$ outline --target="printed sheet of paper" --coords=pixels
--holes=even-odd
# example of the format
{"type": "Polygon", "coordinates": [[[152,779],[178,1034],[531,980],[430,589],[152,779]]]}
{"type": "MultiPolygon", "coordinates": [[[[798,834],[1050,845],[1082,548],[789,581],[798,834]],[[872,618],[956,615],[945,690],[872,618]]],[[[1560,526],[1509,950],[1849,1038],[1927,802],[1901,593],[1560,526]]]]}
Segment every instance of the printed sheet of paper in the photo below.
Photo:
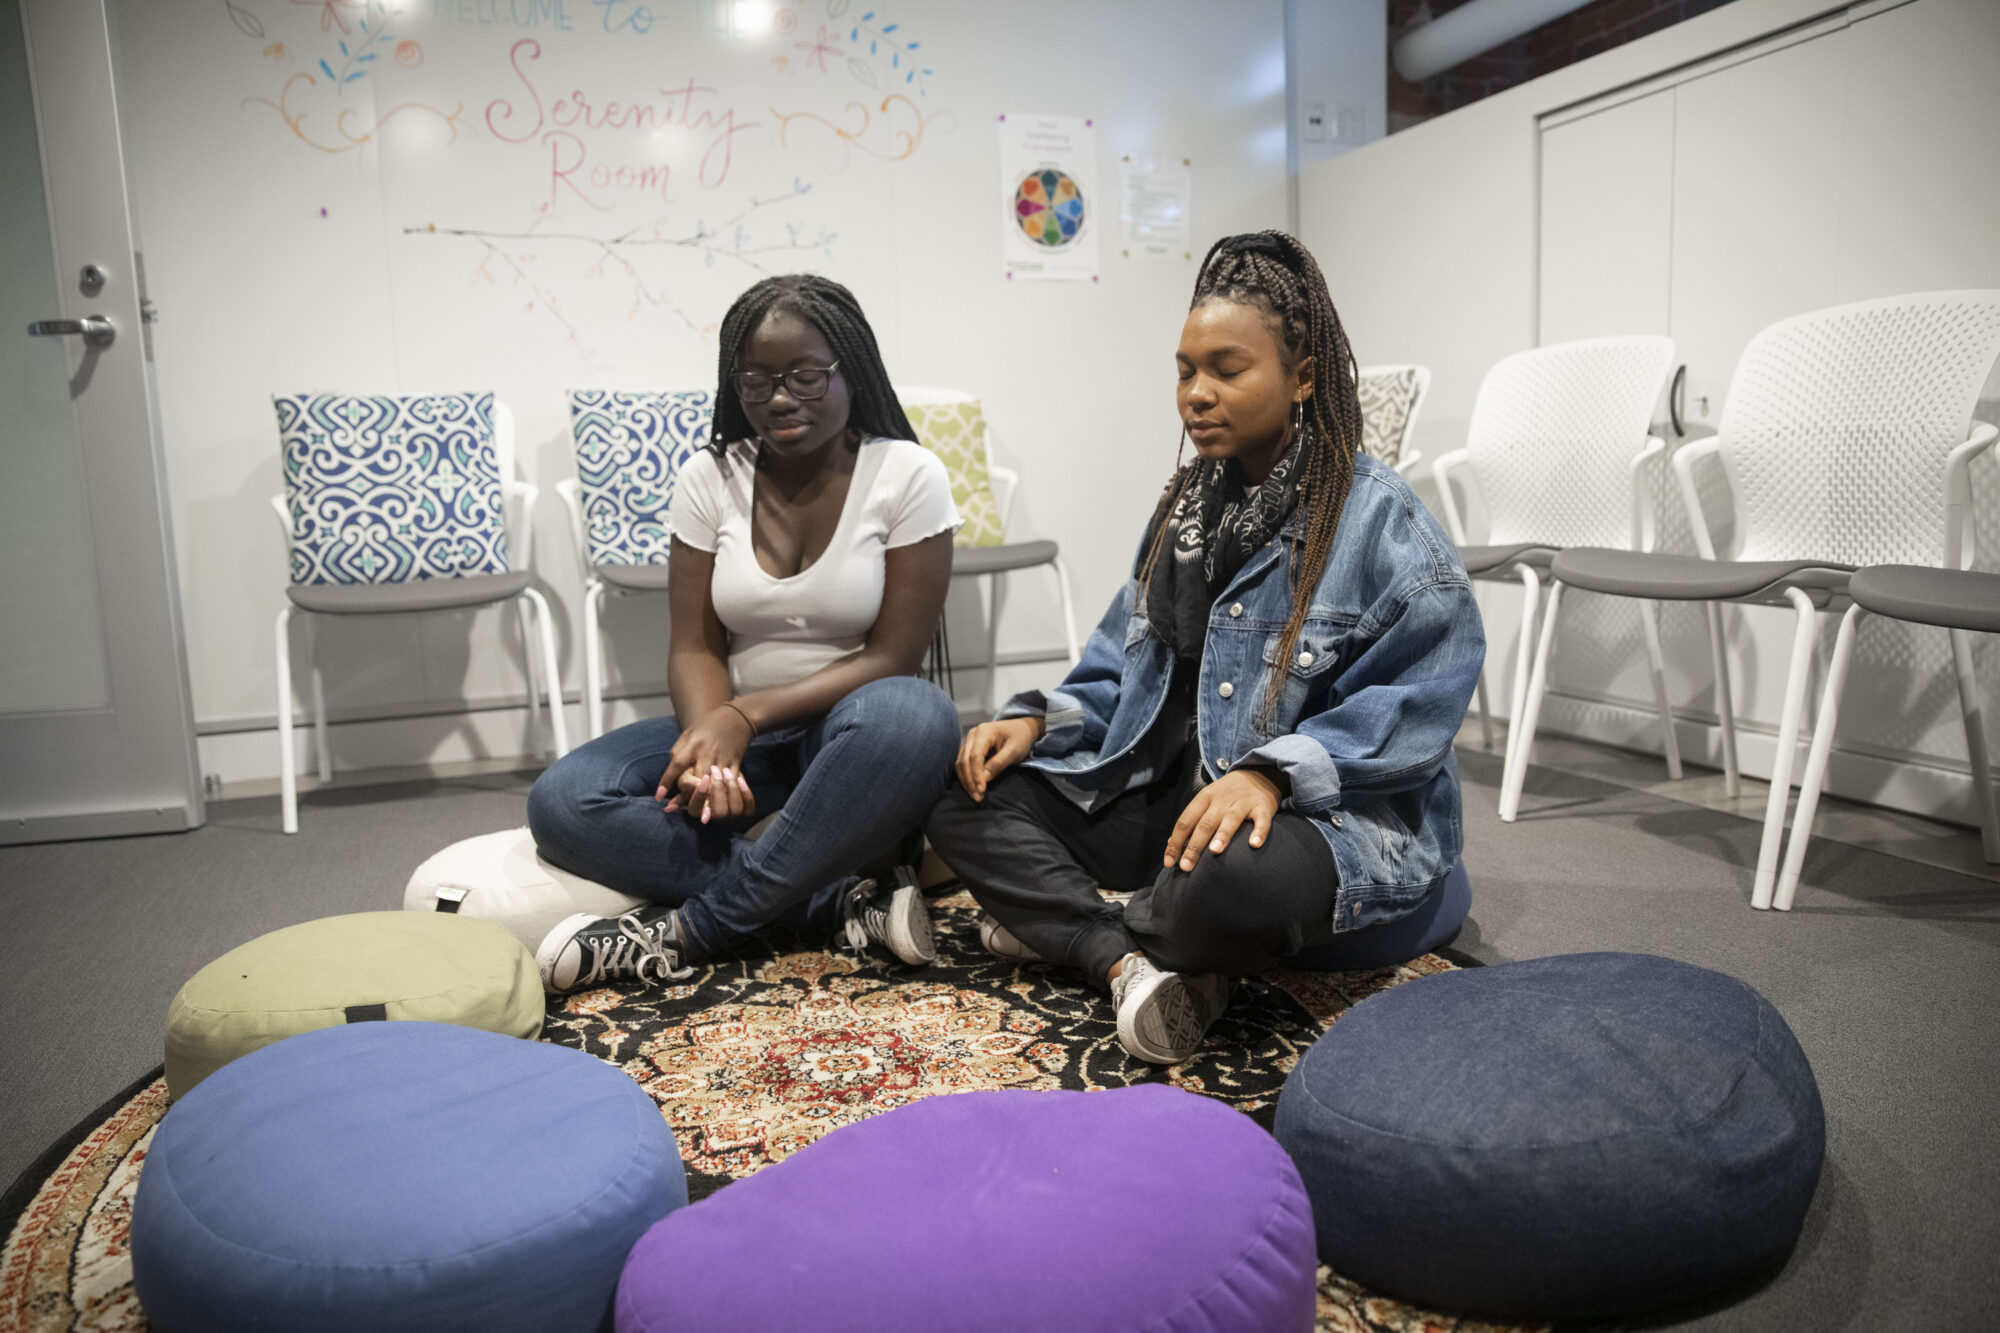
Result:
{"type": "Polygon", "coordinates": [[[1007,112],[999,117],[1003,215],[1003,271],[1010,280],[1096,281],[1098,276],[1098,234],[1106,220],[1106,202],[1097,189],[1095,128],[1091,119],[1007,112]]]}
{"type": "Polygon", "coordinates": [[[1121,191],[1120,209],[1123,253],[1130,258],[1192,260],[1190,224],[1192,173],[1188,160],[1125,157],[1120,167],[1121,191]]]}

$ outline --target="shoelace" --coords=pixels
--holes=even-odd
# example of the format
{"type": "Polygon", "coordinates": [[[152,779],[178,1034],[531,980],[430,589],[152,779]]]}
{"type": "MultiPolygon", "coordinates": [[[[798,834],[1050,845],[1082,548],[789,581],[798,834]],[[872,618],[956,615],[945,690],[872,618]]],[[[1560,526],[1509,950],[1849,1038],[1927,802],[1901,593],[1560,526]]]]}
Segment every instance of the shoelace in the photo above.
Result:
{"type": "Polygon", "coordinates": [[[695,968],[680,966],[678,954],[657,938],[665,935],[667,918],[662,918],[651,926],[641,925],[633,912],[617,917],[619,937],[615,939],[592,939],[587,942],[592,951],[591,965],[581,982],[586,985],[598,983],[610,977],[628,974],[641,981],[646,980],[649,965],[655,970],[659,981],[680,980],[693,975],[695,968]]]}
{"type": "Polygon", "coordinates": [[[875,883],[871,878],[859,882],[849,891],[846,901],[844,932],[846,942],[850,949],[858,955],[866,953],[871,940],[887,940],[887,910],[875,901],[875,883]]]}

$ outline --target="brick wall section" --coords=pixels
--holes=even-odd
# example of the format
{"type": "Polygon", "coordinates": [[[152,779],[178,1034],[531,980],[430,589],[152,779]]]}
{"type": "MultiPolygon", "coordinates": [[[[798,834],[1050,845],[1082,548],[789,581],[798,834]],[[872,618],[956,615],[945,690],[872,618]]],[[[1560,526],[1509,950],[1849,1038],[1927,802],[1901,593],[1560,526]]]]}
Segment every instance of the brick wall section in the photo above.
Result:
{"type": "MultiPolygon", "coordinates": [[[[1392,133],[1721,6],[1730,0],[1595,0],[1581,8],[1419,84],[1402,79],[1390,63],[1388,78],[1388,130],[1392,133]]],[[[1410,25],[1424,0],[1384,0],[1388,8],[1388,32],[1391,45],[1410,25]]],[[[1428,0],[1431,14],[1439,18],[1468,0],[1428,0]]]]}

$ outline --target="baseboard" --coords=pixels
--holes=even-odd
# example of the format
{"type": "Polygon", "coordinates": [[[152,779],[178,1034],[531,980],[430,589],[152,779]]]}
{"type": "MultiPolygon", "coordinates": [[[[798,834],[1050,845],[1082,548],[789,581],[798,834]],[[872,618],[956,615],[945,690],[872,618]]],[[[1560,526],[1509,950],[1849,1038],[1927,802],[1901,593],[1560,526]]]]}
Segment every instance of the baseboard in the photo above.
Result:
{"type": "MultiPolygon", "coordinates": [[[[1977,817],[1969,766],[1933,756],[1894,754],[1843,745],[1837,735],[1829,757],[1824,789],[1830,795],[1949,822],[1976,825],[1977,817]]],[[[1646,753],[1663,754],[1658,714],[1649,703],[1550,690],[1544,697],[1537,733],[1579,739],[1646,753]]],[[[1675,711],[1675,735],[1683,760],[1719,769],[1722,764],[1721,728],[1715,716],[1675,711]]],[[[1736,729],[1739,764],[1744,774],[1768,781],[1774,770],[1778,746],[1775,726],[1738,718],[1736,729]]],[[[1794,787],[1801,781],[1811,736],[1803,726],[1790,776],[1794,787]]]]}

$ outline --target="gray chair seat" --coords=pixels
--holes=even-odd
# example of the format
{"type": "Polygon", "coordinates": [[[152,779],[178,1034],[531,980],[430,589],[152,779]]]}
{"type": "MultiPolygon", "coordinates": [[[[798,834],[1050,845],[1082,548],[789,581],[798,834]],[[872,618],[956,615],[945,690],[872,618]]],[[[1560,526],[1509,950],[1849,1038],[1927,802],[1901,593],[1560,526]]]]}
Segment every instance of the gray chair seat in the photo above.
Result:
{"type": "Polygon", "coordinates": [[[2000,633],[2000,574],[1905,565],[1870,566],[1855,573],[1848,589],[1852,599],[1868,611],[1893,618],[1947,628],[2000,633]]]}
{"type": "Polygon", "coordinates": [[[623,591],[638,592],[665,591],[669,586],[669,565],[664,563],[642,564],[603,564],[593,567],[593,574],[605,584],[623,591]]]}
{"type": "Polygon", "coordinates": [[[1785,587],[1800,587],[1819,607],[1845,591],[1852,568],[1811,560],[1747,562],[1713,560],[1692,556],[1586,547],[1568,549],[1556,556],[1551,569],[1555,578],[1567,586],[1599,593],[1662,600],[1725,601],[1782,601],[1785,587]]]}
{"type": "Polygon", "coordinates": [[[993,546],[954,548],[952,570],[954,576],[989,575],[1038,566],[1055,560],[1059,554],[1058,544],[1048,539],[993,546]]]}
{"type": "Polygon", "coordinates": [[[357,615],[432,611],[486,605],[518,596],[529,584],[532,571],[520,570],[505,573],[429,579],[397,584],[325,584],[289,585],[286,593],[294,605],[306,611],[335,615],[357,615]]]}
{"type": "Polygon", "coordinates": [[[1497,546],[1468,546],[1460,548],[1461,559],[1468,575],[1477,576],[1513,567],[1518,564],[1526,564],[1540,571],[1548,569],[1560,547],[1532,542],[1497,546]]]}

